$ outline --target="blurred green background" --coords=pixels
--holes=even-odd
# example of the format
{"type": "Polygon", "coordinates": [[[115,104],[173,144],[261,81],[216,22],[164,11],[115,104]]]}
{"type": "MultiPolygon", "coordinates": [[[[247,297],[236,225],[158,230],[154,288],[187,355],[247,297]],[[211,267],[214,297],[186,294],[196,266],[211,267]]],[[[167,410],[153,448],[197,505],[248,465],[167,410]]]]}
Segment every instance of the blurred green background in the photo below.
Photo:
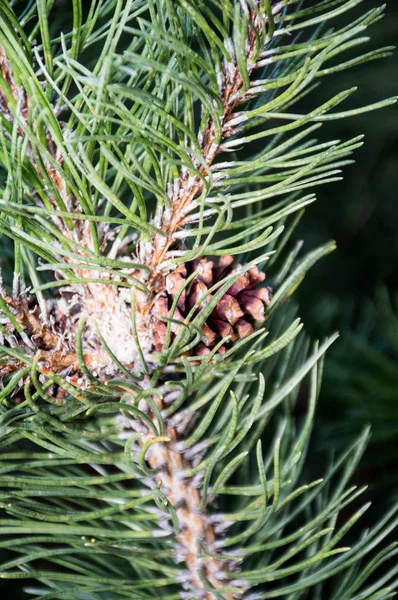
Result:
{"type": "MultiPolygon", "coordinates": [[[[386,109],[335,122],[322,127],[319,137],[323,139],[348,139],[365,133],[364,146],[354,154],[355,164],[344,168],[344,181],[320,187],[317,191],[318,201],[307,210],[296,234],[309,249],[330,239],[337,240],[337,251],[313,267],[295,294],[308,334],[318,338],[337,330],[342,334],[327,355],[315,436],[318,460],[332,446],[339,450],[353,440],[368,423],[372,426],[372,439],[357,477],[358,483],[370,483],[369,495],[374,502],[374,512],[378,512],[397,495],[398,463],[398,293],[398,107],[394,105],[386,109]]],[[[353,86],[359,86],[350,102],[352,107],[366,104],[398,94],[398,51],[392,57],[368,63],[331,77],[312,96],[310,106],[353,86]]],[[[364,50],[398,43],[398,2],[391,0],[387,4],[385,18],[369,29],[371,40],[364,50]]],[[[349,13],[352,18],[377,5],[376,0],[366,0],[349,13]]],[[[347,15],[342,15],[342,22],[346,22],[347,15]]]]}

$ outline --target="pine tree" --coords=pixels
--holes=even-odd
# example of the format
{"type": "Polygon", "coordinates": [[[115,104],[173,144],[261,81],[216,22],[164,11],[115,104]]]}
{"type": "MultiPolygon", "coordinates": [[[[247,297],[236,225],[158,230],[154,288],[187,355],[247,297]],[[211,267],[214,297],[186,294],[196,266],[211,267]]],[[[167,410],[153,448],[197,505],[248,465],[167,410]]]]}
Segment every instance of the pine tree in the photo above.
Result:
{"type": "Polygon", "coordinates": [[[320,142],[313,135],[324,122],[383,107],[395,98],[364,107],[338,108],[356,89],[349,89],[311,108],[311,91],[329,75],[390,53],[391,47],[360,53],[357,48],[369,40],[364,31],[383,16],[383,6],[352,20],[349,11],[363,0],[280,0],[93,0],[9,2],[0,0],[0,160],[2,167],[0,231],[4,258],[0,298],[1,458],[1,548],[9,550],[1,569],[2,579],[28,580],[26,591],[45,600],[63,598],[89,600],[132,598],[253,600],[269,598],[351,600],[392,598],[397,585],[397,546],[388,537],[397,525],[397,506],[363,533],[356,524],[367,508],[356,500],[365,491],[348,484],[367,442],[368,430],[346,451],[325,466],[323,479],[308,480],[309,442],[321,380],[323,356],[337,335],[316,343],[305,336],[292,295],[310,267],[334,249],[333,241],[304,253],[291,236],[306,207],[314,201],[313,187],[335,181],[362,139],[320,142]]]}

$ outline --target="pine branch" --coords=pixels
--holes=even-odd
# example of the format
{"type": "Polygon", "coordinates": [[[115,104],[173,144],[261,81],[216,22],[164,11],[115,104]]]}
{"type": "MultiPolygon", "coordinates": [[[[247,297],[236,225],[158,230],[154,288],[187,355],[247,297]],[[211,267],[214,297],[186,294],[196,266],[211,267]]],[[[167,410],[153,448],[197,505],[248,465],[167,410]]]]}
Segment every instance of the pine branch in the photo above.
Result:
{"type": "MultiPolygon", "coordinates": [[[[333,531],[338,513],[358,492],[344,489],[363,449],[366,435],[329,469],[325,480],[297,487],[305,458],[320,382],[320,362],[334,337],[311,347],[285,303],[311,266],[335,247],[331,243],[300,258],[298,246],[288,254],[284,249],[304,207],[315,199],[300,190],[336,180],[360,139],[319,143],[310,137],[320,122],[363,110],[329,113],[353,92],[349,89],[303,115],[289,109],[311,90],[317,78],[390,53],[388,47],[324,69],[324,63],[367,39],[357,37],[382,14],[378,8],[335,32],[311,29],[345,12],[358,1],[331,0],[306,8],[294,1],[215,2],[115,0],[91,4],[86,22],[79,1],[73,1],[73,28],[51,40],[49,24],[51,7],[40,1],[28,6],[18,20],[7,2],[0,2],[0,116],[3,124],[0,159],[8,173],[1,202],[0,232],[16,244],[13,294],[1,287],[0,396],[6,400],[1,422],[5,456],[3,533],[22,538],[21,556],[2,565],[4,577],[35,578],[47,585],[43,597],[152,598],[151,585],[161,587],[164,599],[302,597],[315,585],[320,596],[322,581],[355,565],[374,547],[360,540],[342,561],[338,555],[349,550],[338,543],[367,507],[360,508],[339,531],[333,531]],[[293,412],[302,381],[310,376],[308,415],[301,429],[295,428],[293,412]],[[274,441],[264,459],[261,440],[269,423],[274,441]],[[32,569],[29,563],[44,559],[62,570],[32,569]],[[263,287],[265,260],[270,267],[275,288],[263,287]],[[101,48],[91,67],[85,53],[101,48]],[[260,149],[242,154],[238,148],[258,144],[260,149]],[[49,269],[55,278],[41,283],[40,275],[49,269]],[[295,33],[311,28],[304,42],[295,33]],[[38,35],[40,43],[31,49],[31,40],[38,35]],[[228,482],[239,471],[238,484],[228,482]],[[43,521],[50,535],[42,537],[43,521]],[[232,160],[220,162],[227,151],[232,160]],[[45,295],[54,286],[55,297],[45,295]]],[[[350,598],[374,570],[370,561],[358,577],[345,572],[350,598]]],[[[397,518],[393,510],[370,535],[383,540],[397,518]]],[[[383,577],[363,593],[377,589],[390,598],[383,577]]],[[[376,559],[381,563],[396,552],[391,547],[376,559]]],[[[371,111],[396,100],[391,99],[366,108],[371,111]]]]}
{"type": "MultiPolygon", "coordinates": [[[[217,74],[219,89],[219,96],[222,103],[223,111],[220,123],[217,127],[213,119],[209,118],[203,130],[199,132],[198,136],[201,152],[201,159],[194,163],[199,175],[192,177],[187,169],[183,170],[169,192],[171,205],[169,209],[164,209],[161,215],[156,220],[156,224],[166,235],[166,240],[161,236],[155,235],[149,246],[144,248],[142,262],[151,266],[152,272],[152,278],[158,279],[158,271],[162,271],[163,263],[167,269],[170,259],[168,255],[170,248],[175,242],[175,234],[185,226],[185,217],[198,206],[197,201],[204,188],[204,179],[218,154],[222,148],[222,143],[237,132],[236,124],[239,124],[239,119],[232,125],[235,110],[241,105],[248,101],[250,95],[244,89],[242,75],[240,71],[232,42],[228,41],[226,48],[231,60],[225,60],[221,72],[217,74]]],[[[265,14],[259,15],[259,7],[252,9],[245,5],[247,34],[247,41],[244,60],[247,71],[245,76],[249,77],[251,73],[256,67],[256,31],[259,36],[263,27],[270,31],[269,17],[265,14]]],[[[281,11],[282,3],[278,2],[272,9],[271,23],[274,27],[273,16],[281,11]]],[[[154,284],[148,286],[155,287],[154,294],[158,291],[154,284]]],[[[264,52],[270,37],[263,48],[264,52]]]]}

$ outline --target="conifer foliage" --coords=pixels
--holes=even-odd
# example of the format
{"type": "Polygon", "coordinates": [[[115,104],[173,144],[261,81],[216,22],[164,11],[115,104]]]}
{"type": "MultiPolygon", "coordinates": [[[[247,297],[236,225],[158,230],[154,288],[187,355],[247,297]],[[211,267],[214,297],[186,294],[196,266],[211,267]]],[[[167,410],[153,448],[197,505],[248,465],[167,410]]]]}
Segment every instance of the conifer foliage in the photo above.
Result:
{"type": "Polygon", "coordinates": [[[321,379],[323,355],[337,336],[312,344],[304,334],[291,297],[311,265],[334,249],[333,241],[305,253],[289,239],[306,206],[314,201],[313,186],[335,182],[362,138],[319,143],[313,134],[324,122],[383,107],[396,99],[382,100],[372,106],[339,107],[356,89],[343,90],[319,106],[311,106],[311,90],[334,73],[389,54],[391,47],[363,52],[367,28],[383,16],[383,8],[374,8],[355,21],[348,12],[362,0],[91,0],[0,2],[0,162],[4,173],[0,201],[0,234],[5,256],[0,295],[0,503],[0,547],[9,551],[0,569],[2,578],[20,580],[27,592],[46,600],[62,598],[89,600],[133,598],[254,600],[267,598],[351,600],[392,598],[397,584],[396,546],[388,537],[398,522],[396,507],[363,534],[349,532],[369,506],[356,500],[364,490],[348,485],[369,436],[367,431],[342,455],[325,466],[323,479],[308,480],[309,441],[321,379]],[[296,403],[307,406],[304,417],[297,419],[296,403]],[[345,14],[345,26],[335,26],[345,14]]]}

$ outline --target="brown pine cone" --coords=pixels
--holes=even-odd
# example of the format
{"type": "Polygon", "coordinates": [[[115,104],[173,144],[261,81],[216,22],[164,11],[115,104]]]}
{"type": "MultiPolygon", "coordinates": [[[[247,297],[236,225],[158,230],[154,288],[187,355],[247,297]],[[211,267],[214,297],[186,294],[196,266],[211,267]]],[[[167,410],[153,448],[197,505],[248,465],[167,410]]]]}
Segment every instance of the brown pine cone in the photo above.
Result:
{"type": "MultiPolygon", "coordinates": [[[[252,333],[254,324],[263,322],[265,318],[265,308],[271,300],[272,294],[270,287],[258,287],[265,279],[265,274],[255,266],[239,276],[220,300],[201,329],[203,334],[201,341],[192,351],[192,355],[202,355],[210,353],[211,349],[223,338],[228,337],[228,342],[247,337],[252,333]]],[[[184,321],[192,309],[196,306],[195,315],[212,299],[211,294],[204,298],[209,289],[215,284],[240,269],[241,265],[234,266],[234,258],[230,256],[222,256],[216,264],[205,257],[179,266],[165,278],[165,292],[158,297],[153,308],[153,314],[159,319],[170,316],[170,310],[176,297],[186,283],[187,279],[194,271],[198,272],[196,278],[182,292],[178,300],[176,309],[173,315],[173,320],[184,321]]],[[[159,320],[155,332],[155,349],[158,353],[163,349],[167,326],[164,321],[159,320]]],[[[173,323],[171,330],[174,336],[181,327],[178,323],[173,323]]],[[[223,345],[218,352],[223,353],[227,350],[223,345]]]]}

